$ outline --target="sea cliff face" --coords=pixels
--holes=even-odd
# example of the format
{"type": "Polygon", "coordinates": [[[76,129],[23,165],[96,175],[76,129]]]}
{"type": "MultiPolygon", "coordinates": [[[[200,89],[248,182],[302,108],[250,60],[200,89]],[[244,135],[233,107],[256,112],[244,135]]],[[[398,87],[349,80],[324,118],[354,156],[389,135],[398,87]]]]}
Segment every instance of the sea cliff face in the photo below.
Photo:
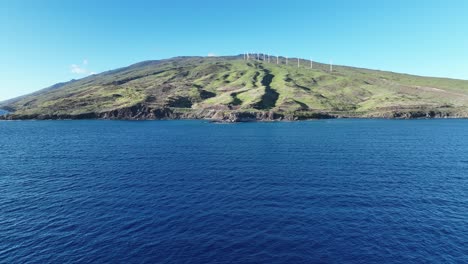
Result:
{"type": "Polygon", "coordinates": [[[138,104],[133,106],[124,108],[97,113],[93,112],[73,115],[67,114],[42,114],[20,115],[13,113],[0,116],[0,120],[68,120],[91,119],[130,120],[158,120],[193,119],[200,119],[211,120],[217,122],[245,122],[268,121],[292,121],[316,119],[355,118],[371,118],[394,119],[420,119],[443,118],[467,118],[468,116],[464,113],[454,113],[449,111],[417,110],[408,110],[404,111],[398,110],[374,113],[354,113],[336,112],[332,113],[322,112],[306,112],[280,113],[272,111],[261,111],[257,110],[247,111],[219,109],[204,109],[192,110],[168,108],[154,108],[146,105],[138,104]]]}
{"type": "MultiPolygon", "coordinates": [[[[300,119],[300,117],[292,114],[287,115],[283,114],[275,113],[271,111],[237,111],[209,109],[205,109],[190,111],[180,111],[169,108],[153,108],[142,105],[136,105],[131,107],[119,109],[98,113],[87,113],[74,115],[62,114],[43,114],[21,115],[13,114],[0,116],[0,119],[7,120],[49,120],[80,119],[100,119],[123,120],[159,120],[182,119],[203,119],[221,122],[241,122],[264,121],[279,121],[283,120],[291,121],[300,119]]],[[[315,118],[333,118],[333,116],[317,113],[315,118]]]]}

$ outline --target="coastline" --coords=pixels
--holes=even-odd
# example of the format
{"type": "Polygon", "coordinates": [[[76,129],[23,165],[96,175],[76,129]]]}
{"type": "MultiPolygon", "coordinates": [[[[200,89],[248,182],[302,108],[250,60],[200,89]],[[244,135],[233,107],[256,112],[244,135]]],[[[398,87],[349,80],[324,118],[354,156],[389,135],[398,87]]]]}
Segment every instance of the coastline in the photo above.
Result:
{"type": "Polygon", "coordinates": [[[226,123],[249,122],[295,121],[310,120],[333,119],[349,118],[360,119],[463,119],[468,118],[468,114],[463,111],[452,111],[455,109],[396,109],[387,111],[373,112],[331,111],[308,111],[286,112],[251,110],[228,110],[206,109],[186,109],[164,108],[153,108],[143,105],[135,105],[135,106],[100,112],[95,112],[76,114],[44,114],[40,113],[24,114],[9,113],[4,115],[0,115],[0,120],[179,120],[183,119],[202,120],[208,120],[214,122],[226,123]]]}

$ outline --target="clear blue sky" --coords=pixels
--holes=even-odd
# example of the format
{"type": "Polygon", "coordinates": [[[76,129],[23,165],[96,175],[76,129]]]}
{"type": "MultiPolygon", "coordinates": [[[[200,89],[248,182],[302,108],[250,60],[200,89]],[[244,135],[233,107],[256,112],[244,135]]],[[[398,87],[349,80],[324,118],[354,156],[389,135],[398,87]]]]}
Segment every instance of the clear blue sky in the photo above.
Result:
{"type": "Polygon", "coordinates": [[[144,60],[165,58],[182,55],[231,55],[251,51],[257,51],[294,57],[312,58],[316,61],[327,62],[331,59],[337,64],[423,75],[468,79],[468,1],[402,0],[387,1],[341,0],[267,1],[243,0],[229,1],[209,0],[187,1],[176,0],[168,1],[98,1],[78,0],[36,1],[6,0],[0,2],[0,100],[6,99],[34,91],[56,83],[124,66],[144,60]]]}

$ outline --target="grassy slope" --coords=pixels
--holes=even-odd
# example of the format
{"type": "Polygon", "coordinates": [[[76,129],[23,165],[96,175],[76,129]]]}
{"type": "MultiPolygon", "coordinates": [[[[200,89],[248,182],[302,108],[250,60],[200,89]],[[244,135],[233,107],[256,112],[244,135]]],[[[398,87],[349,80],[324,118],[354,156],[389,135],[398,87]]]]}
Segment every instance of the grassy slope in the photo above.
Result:
{"type": "Polygon", "coordinates": [[[468,108],[468,81],[424,77],[347,67],[334,67],[334,72],[330,73],[327,65],[314,63],[314,68],[310,70],[310,61],[301,61],[302,66],[298,68],[296,59],[290,59],[287,66],[283,58],[280,64],[251,60],[246,62],[240,57],[223,57],[213,58],[191,57],[181,57],[167,60],[142,62],[128,67],[92,76],[65,84],[0,104],[0,108],[15,110],[15,114],[79,114],[93,112],[97,113],[131,106],[140,103],[155,107],[166,107],[196,109],[227,109],[241,111],[269,110],[288,113],[300,111],[319,112],[338,112],[361,116],[376,115],[381,112],[414,109],[436,110],[445,108],[454,113],[466,113],[468,108]]]}

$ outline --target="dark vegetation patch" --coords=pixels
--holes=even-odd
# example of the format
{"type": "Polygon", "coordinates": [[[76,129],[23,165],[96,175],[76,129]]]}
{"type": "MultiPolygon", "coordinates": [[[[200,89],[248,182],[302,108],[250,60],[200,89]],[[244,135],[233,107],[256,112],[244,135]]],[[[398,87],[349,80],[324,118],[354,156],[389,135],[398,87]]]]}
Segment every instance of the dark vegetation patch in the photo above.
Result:
{"type": "Polygon", "coordinates": [[[230,77],[230,74],[224,74],[222,77],[224,83],[227,84],[231,83],[231,81],[227,79],[230,77]]]}
{"type": "Polygon", "coordinates": [[[189,75],[189,71],[182,71],[174,76],[176,77],[174,78],[178,78],[181,79],[187,77],[189,75]]]}
{"type": "Polygon", "coordinates": [[[237,106],[241,105],[243,103],[242,100],[240,100],[237,96],[242,93],[244,92],[235,92],[230,94],[233,99],[231,103],[230,104],[230,105],[237,106]]]}
{"type": "Polygon", "coordinates": [[[210,98],[215,97],[216,95],[215,93],[208,91],[204,90],[200,90],[199,92],[200,94],[200,98],[204,100],[210,98]]]}
{"type": "Polygon", "coordinates": [[[146,97],[145,102],[150,102],[148,103],[156,102],[157,99],[156,96],[152,95],[150,95],[146,97]]]}
{"type": "Polygon", "coordinates": [[[265,69],[263,69],[264,73],[264,76],[261,82],[262,84],[265,88],[265,92],[262,96],[260,101],[253,106],[253,108],[258,109],[270,109],[274,107],[275,107],[276,103],[280,94],[271,88],[271,84],[274,77],[274,76],[269,70],[265,69]]]}
{"type": "Polygon", "coordinates": [[[255,72],[255,73],[253,77],[252,83],[253,87],[256,87],[254,88],[258,87],[257,85],[259,74],[260,76],[260,72],[255,72]]]}
{"type": "Polygon", "coordinates": [[[306,104],[296,100],[293,101],[298,104],[299,106],[300,104],[301,110],[308,110],[309,108],[306,104]]]}
{"type": "Polygon", "coordinates": [[[307,91],[311,91],[311,89],[307,87],[299,85],[300,84],[294,83],[296,88],[303,89],[301,90],[307,91]]]}
{"type": "Polygon", "coordinates": [[[177,96],[175,97],[170,97],[166,99],[166,104],[164,104],[168,107],[187,108],[191,108],[193,104],[190,98],[189,97],[177,96]]]}

